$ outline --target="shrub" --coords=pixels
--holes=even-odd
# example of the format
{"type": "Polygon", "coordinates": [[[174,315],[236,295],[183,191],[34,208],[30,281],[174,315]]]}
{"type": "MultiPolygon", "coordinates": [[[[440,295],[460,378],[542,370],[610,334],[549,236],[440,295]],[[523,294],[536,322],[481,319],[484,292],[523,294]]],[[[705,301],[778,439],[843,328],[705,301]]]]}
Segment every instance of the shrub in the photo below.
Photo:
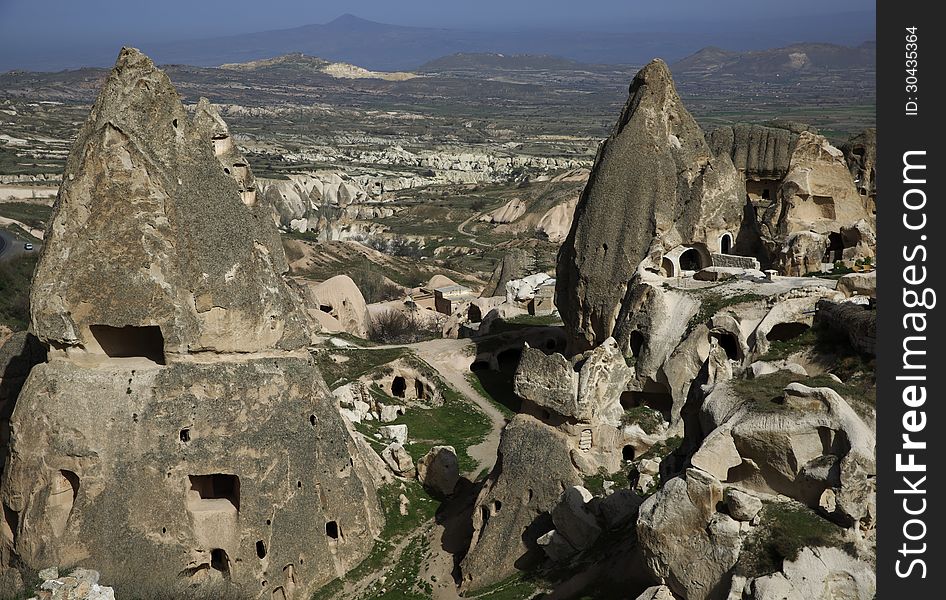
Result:
{"type": "Polygon", "coordinates": [[[399,299],[403,296],[403,292],[401,287],[389,281],[379,272],[368,269],[362,269],[350,273],[349,276],[360,290],[367,304],[399,299]]]}
{"type": "Polygon", "coordinates": [[[373,317],[369,333],[369,339],[376,342],[389,343],[412,343],[433,338],[440,337],[440,330],[428,321],[419,319],[412,313],[390,309],[381,312],[373,317]]]}

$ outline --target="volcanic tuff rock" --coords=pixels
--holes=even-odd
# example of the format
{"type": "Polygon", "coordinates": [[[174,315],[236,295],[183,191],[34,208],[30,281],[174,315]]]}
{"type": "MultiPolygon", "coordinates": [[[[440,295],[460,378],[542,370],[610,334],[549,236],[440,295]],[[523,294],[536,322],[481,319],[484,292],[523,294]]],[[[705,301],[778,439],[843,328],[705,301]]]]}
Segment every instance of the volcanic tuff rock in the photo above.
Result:
{"type": "Polygon", "coordinates": [[[289,269],[282,247],[279,232],[270,224],[278,222],[278,216],[273,205],[259,193],[257,183],[247,160],[233,140],[227,125],[216,109],[207,99],[202,97],[196,106],[193,122],[212,142],[214,153],[224,170],[237,184],[242,201],[249,209],[254,220],[259,221],[259,229],[264,235],[263,242],[269,251],[278,272],[285,274],[289,269]]]}
{"type": "Polygon", "coordinates": [[[772,127],[755,124],[738,124],[716,128],[708,134],[708,140],[715,153],[729,155],[737,169],[743,172],[748,179],[781,179],[788,172],[791,157],[798,139],[799,131],[788,128],[772,127]]]}
{"type": "Polygon", "coordinates": [[[577,350],[595,346],[615,332],[615,321],[631,281],[643,260],[649,256],[659,269],[662,253],[681,244],[713,244],[723,232],[737,230],[742,218],[746,186],[727,155],[715,156],[700,128],[682,104],[665,63],[656,59],[638,72],[629,89],[630,96],[613,131],[599,149],[592,173],[577,205],[573,224],[557,259],[557,304],[570,337],[577,350]]]}
{"type": "Polygon", "coordinates": [[[502,580],[530,563],[537,564],[544,556],[536,540],[554,527],[548,514],[558,503],[563,488],[582,483],[569,459],[568,441],[565,435],[529,416],[520,414],[514,417],[503,431],[497,464],[477,498],[473,518],[473,540],[467,554],[460,565],[464,588],[477,589],[502,580]]]}
{"type": "Polygon", "coordinates": [[[876,197],[876,163],[877,159],[876,128],[869,128],[852,138],[841,147],[853,178],[861,195],[867,196],[872,200],[876,197]]]}
{"type": "Polygon", "coordinates": [[[484,298],[504,295],[506,291],[506,284],[512,280],[519,279],[528,275],[534,270],[535,261],[529,252],[521,248],[512,248],[495,268],[481,294],[484,298]]]}
{"type": "Polygon", "coordinates": [[[2,574],[8,582],[14,569],[34,570],[48,566],[94,565],[121,595],[185,595],[195,587],[222,585],[240,594],[260,590],[288,599],[305,597],[364,558],[382,522],[371,473],[305,346],[304,320],[278,270],[285,261],[281,247],[268,245],[274,224],[256,217],[214,155],[212,137],[187,116],[167,76],[136,49],[123,49],[72,151],[33,285],[32,323],[39,339],[52,347],[48,361],[31,369],[10,420],[10,450],[0,489],[3,505],[2,574]]]}
{"type": "Polygon", "coordinates": [[[91,353],[106,354],[110,328],[158,326],[167,352],[254,352],[267,348],[296,349],[308,342],[304,321],[279,273],[286,260],[280,248],[273,248],[270,225],[255,219],[240,198],[237,183],[223,172],[205,133],[190,120],[167,76],[140,52],[125,49],[120,56],[75,143],[66,164],[65,174],[31,291],[32,323],[36,336],[61,348],[82,348],[91,353]]]}

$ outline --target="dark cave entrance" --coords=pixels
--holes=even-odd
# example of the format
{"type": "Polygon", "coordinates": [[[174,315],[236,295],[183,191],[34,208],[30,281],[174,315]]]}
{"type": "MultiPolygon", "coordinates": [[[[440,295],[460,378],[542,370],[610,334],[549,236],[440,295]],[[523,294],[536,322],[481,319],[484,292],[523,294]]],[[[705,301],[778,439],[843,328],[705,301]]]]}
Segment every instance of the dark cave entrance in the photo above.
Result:
{"type": "Polygon", "coordinates": [[[111,358],[119,358],[142,357],[159,364],[165,364],[164,341],[160,327],[155,325],[145,326],[132,326],[116,327],[105,325],[90,325],[90,332],[105,354],[111,358]]]}

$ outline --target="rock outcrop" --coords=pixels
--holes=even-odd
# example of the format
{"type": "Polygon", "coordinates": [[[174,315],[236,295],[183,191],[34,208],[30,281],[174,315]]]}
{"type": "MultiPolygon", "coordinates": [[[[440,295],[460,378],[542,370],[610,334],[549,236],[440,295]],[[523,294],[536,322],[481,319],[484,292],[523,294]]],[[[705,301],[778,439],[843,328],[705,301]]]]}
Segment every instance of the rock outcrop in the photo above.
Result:
{"type": "Polygon", "coordinates": [[[629,285],[642,262],[649,257],[653,268],[659,269],[662,255],[677,246],[700,246],[708,256],[708,244],[714,245],[723,233],[737,231],[741,222],[745,195],[745,184],[728,155],[715,155],[696,122],[682,104],[665,63],[655,59],[637,74],[630,87],[630,96],[615,128],[599,149],[594,168],[576,208],[574,223],[558,255],[556,301],[569,335],[577,350],[589,349],[613,334],[621,341],[620,332],[615,332],[617,316],[626,300],[629,285]]]}
{"type": "Polygon", "coordinates": [[[167,76],[136,49],[123,49],[71,152],[32,291],[32,325],[38,340],[50,348],[49,361],[31,369],[10,420],[10,452],[0,488],[4,508],[3,571],[93,565],[119,594],[185,596],[188,590],[221,586],[245,593],[302,599],[364,558],[382,524],[373,479],[306,347],[308,337],[303,316],[281,276],[282,250],[267,243],[274,225],[257,218],[215,156],[211,136],[189,118],[167,76]]]}
{"type": "Polygon", "coordinates": [[[361,338],[367,338],[371,325],[367,305],[363,295],[352,279],[346,275],[336,275],[321,283],[305,285],[304,299],[308,310],[322,326],[323,330],[334,332],[344,331],[361,338]]]}
{"type": "Polygon", "coordinates": [[[776,127],[753,124],[735,124],[737,125],[719,127],[711,131],[708,136],[708,140],[715,153],[729,155],[737,169],[745,174],[747,179],[757,180],[774,179],[781,179],[788,173],[791,157],[795,148],[801,127],[776,127]]]}
{"type": "Polygon", "coordinates": [[[537,564],[546,556],[536,540],[553,528],[549,513],[558,504],[563,488],[582,483],[569,458],[568,437],[530,416],[517,414],[503,431],[497,464],[476,500],[473,518],[473,541],[467,554],[461,563],[462,587],[476,589],[496,583],[530,564],[537,564]]]}
{"type": "Polygon", "coordinates": [[[859,193],[867,198],[873,203],[876,197],[876,165],[877,159],[876,128],[869,128],[853,137],[841,147],[851,173],[859,193]]]}

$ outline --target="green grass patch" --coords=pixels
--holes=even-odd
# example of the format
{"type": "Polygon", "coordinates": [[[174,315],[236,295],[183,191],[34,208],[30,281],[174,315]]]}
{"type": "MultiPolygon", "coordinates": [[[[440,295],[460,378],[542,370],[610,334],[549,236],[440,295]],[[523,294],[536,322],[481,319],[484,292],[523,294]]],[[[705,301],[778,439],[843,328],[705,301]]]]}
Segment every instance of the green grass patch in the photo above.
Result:
{"type": "Polygon", "coordinates": [[[739,396],[752,403],[754,409],[761,412],[776,412],[792,410],[782,401],[784,388],[791,383],[798,382],[810,387],[826,387],[832,389],[845,399],[862,418],[869,420],[874,418],[873,410],[876,405],[876,388],[872,382],[861,379],[854,379],[847,383],[839,383],[827,375],[807,376],[784,371],[780,371],[751,379],[736,379],[731,382],[732,388],[739,396]]]}
{"type": "Polygon", "coordinates": [[[525,578],[522,573],[517,573],[499,582],[481,589],[462,597],[467,598],[481,600],[527,600],[535,596],[538,592],[535,584],[525,578]]]}
{"type": "Polygon", "coordinates": [[[23,202],[4,202],[0,204],[0,216],[16,220],[36,229],[44,229],[46,224],[52,213],[52,208],[48,205],[23,202]]]}
{"type": "Polygon", "coordinates": [[[511,331],[515,331],[531,327],[553,327],[562,326],[562,321],[559,315],[555,314],[553,315],[520,315],[507,320],[498,320],[491,325],[490,330],[490,334],[496,334],[511,331]]]}
{"type": "Polygon", "coordinates": [[[705,323],[718,312],[722,309],[742,303],[765,299],[765,297],[757,294],[751,293],[740,294],[732,297],[726,297],[717,292],[709,291],[704,291],[695,293],[701,303],[699,311],[689,320],[687,328],[687,334],[692,331],[701,324],[705,323]]]}
{"type": "Polygon", "coordinates": [[[29,289],[33,274],[38,258],[36,254],[26,254],[10,260],[0,262],[0,323],[15,331],[25,330],[29,324],[30,314],[29,289]]]}
{"type": "Polygon", "coordinates": [[[583,486],[589,491],[596,496],[603,496],[605,492],[604,481],[612,481],[614,484],[611,489],[625,489],[630,487],[630,483],[627,472],[619,471],[610,474],[601,467],[596,475],[583,477],[583,486]]]}
{"type": "Polygon", "coordinates": [[[800,504],[792,502],[770,502],[765,504],[761,513],[761,524],[754,528],[744,544],[743,549],[735,569],[736,574],[751,578],[779,571],[784,560],[794,560],[802,548],[816,546],[843,547],[843,528],[821,517],[815,512],[800,504]]]}
{"type": "Polygon", "coordinates": [[[644,432],[651,435],[657,433],[663,423],[663,417],[660,412],[644,405],[626,409],[621,421],[622,425],[626,426],[635,424],[639,425],[644,432]]]}
{"type": "Polygon", "coordinates": [[[410,350],[406,348],[390,348],[373,350],[363,349],[354,349],[333,348],[316,351],[315,356],[319,369],[330,388],[334,388],[343,383],[353,381],[385,364],[406,356],[410,354],[410,350]],[[333,356],[348,360],[337,361],[333,360],[333,356]]]}

